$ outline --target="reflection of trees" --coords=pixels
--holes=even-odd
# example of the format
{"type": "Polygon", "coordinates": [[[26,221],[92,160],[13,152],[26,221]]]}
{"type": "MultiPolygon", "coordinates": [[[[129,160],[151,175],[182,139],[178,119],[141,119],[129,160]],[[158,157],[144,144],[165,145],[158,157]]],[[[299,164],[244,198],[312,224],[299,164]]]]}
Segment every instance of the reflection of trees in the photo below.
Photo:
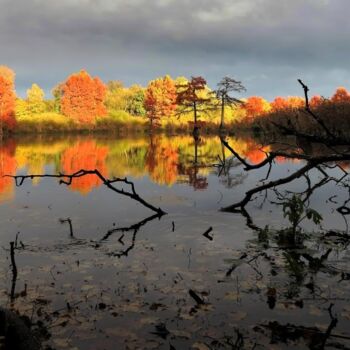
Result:
{"type": "Polygon", "coordinates": [[[124,256],[128,256],[129,252],[135,248],[137,234],[139,233],[140,229],[148,223],[156,219],[161,220],[162,214],[155,214],[145,218],[140,221],[130,225],[131,226],[114,227],[107,231],[103,237],[99,239],[89,239],[79,238],[75,232],[73,223],[70,218],[63,219],[59,219],[60,224],[68,224],[69,232],[69,241],[44,246],[39,244],[33,245],[21,242],[20,246],[16,245],[14,249],[19,251],[42,252],[56,252],[64,250],[73,249],[80,246],[81,248],[88,247],[104,252],[108,256],[120,258],[124,256]],[[132,233],[128,243],[124,242],[127,240],[126,234],[132,233]],[[117,239],[113,239],[113,235],[118,233],[122,234],[117,239]]]}
{"type": "MultiPolygon", "coordinates": [[[[61,157],[61,166],[64,172],[69,174],[74,173],[81,169],[98,169],[100,173],[104,176],[107,174],[107,170],[105,161],[108,153],[108,146],[98,146],[95,140],[87,140],[79,141],[64,151],[61,157]]],[[[97,176],[88,174],[86,176],[74,178],[71,185],[71,189],[77,190],[81,193],[85,194],[89,192],[94,188],[102,184],[101,179],[97,176]]]]}
{"type": "Polygon", "coordinates": [[[166,139],[155,136],[152,135],[150,141],[146,156],[146,168],[149,173],[152,180],[157,183],[160,184],[172,185],[176,181],[178,173],[178,148],[172,144],[171,139],[166,139]]]}
{"type": "Polygon", "coordinates": [[[9,178],[3,176],[7,174],[15,175],[16,171],[17,165],[15,158],[15,154],[16,144],[12,139],[4,143],[3,144],[1,140],[0,151],[0,201],[5,198],[12,197],[13,195],[13,188],[14,190],[13,181],[9,178]]]}
{"type": "Polygon", "coordinates": [[[198,137],[193,137],[193,155],[192,161],[180,164],[179,173],[185,175],[189,178],[185,182],[192,186],[196,190],[201,190],[207,188],[208,184],[206,177],[200,174],[200,169],[209,166],[204,164],[203,164],[198,153],[198,147],[203,144],[203,140],[198,137]]]}

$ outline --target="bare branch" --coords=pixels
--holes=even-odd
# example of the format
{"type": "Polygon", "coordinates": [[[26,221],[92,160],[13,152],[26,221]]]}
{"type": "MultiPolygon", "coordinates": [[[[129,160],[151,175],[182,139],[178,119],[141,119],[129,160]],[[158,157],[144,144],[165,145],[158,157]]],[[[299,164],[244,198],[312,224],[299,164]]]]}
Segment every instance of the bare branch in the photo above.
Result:
{"type": "Polygon", "coordinates": [[[71,185],[74,178],[79,178],[88,175],[95,175],[101,180],[104,185],[113,191],[117,193],[128,197],[140,203],[144,206],[157,213],[157,215],[165,215],[166,213],[161,208],[157,208],[142,198],[138,195],[135,189],[134,183],[130,181],[125,178],[120,178],[106,179],[97,169],[91,170],[86,170],[82,169],[72,174],[42,174],[20,175],[4,175],[4,177],[9,177],[14,178],[16,186],[18,187],[22,185],[25,179],[44,178],[58,178],[60,179],[59,183],[62,184],[71,185]],[[127,191],[123,189],[119,189],[112,185],[116,183],[124,183],[130,186],[131,191],[127,191]]]}

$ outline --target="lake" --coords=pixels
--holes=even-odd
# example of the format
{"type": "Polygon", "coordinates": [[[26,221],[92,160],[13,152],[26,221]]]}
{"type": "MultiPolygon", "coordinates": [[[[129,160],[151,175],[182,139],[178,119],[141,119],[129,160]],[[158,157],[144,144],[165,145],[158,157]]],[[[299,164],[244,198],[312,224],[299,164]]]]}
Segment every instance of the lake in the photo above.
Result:
{"type": "MultiPolygon", "coordinates": [[[[350,349],[350,278],[347,215],[336,210],[349,198],[348,180],[322,182],[322,169],[313,169],[305,176],[279,188],[258,193],[246,208],[249,215],[219,211],[224,207],[240,201],[246,192],[267,176],[268,166],[249,172],[215,136],[203,136],[197,142],[190,136],[153,135],[136,137],[62,136],[21,137],[2,141],[0,151],[0,203],[2,253],[0,257],[1,306],[15,310],[31,319],[47,346],[57,349],[226,349],[322,349],[324,336],[331,327],[332,334],[326,338],[327,348],[350,349]],[[98,170],[105,179],[126,178],[134,183],[136,193],[144,200],[168,214],[159,216],[138,201],[109,189],[94,173],[73,179],[70,185],[60,184],[58,178],[42,177],[27,178],[21,183],[6,175],[71,174],[81,169],[98,170]],[[300,222],[297,238],[291,241],[288,229],[292,225],[283,214],[283,203],[289,203],[293,194],[305,191],[308,181],[321,184],[313,189],[303,209],[312,208],[322,216],[321,228],[306,218],[300,222]],[[14,256],[18,274],[14,279],[11,264],[10,242],[15,242],[14,256]],[[338,322],[329,327],[336,316],[338,322]]],[[[280,148],[282,143],[263,146],[253,137],[228,137],[229,144],[249,162],[255,164],[263,160],[266,152],[280,148]]],[[[272,167],[270,178],[275,180],[289,175],[304,165],[303,161],[277,157],[272,167]]],[[[333,177],[341,177],[342,169],[335,167],[329,170],[333,177]]],[[[128,183],[114,183],[117,188],[130,191],[128,183]]],[[[313,145],[313,152],[323,153],[323,149],[313,145]]],[[[341,163],[343,171],[348,168],[349,163],[341,163]]]]}

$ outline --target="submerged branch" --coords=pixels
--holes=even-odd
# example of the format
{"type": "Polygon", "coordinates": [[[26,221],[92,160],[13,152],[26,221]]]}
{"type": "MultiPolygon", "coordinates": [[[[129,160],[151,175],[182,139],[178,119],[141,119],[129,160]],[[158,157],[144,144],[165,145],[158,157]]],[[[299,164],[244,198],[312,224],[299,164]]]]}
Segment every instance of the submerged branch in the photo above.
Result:
{"type": "MultiPolygon", "coordinates": [[[[274,188],[291,182],[305,175],[309,170],[316,169],[321,170],[325,178],[321,184],[316,185],[316,188],[326,183],[326,179],[333,180],[335,179],[329,177],[327,173],[319,167],[321,165],[325,163],[342,161],[346,160],[350,160],[350,153],[338,153],[327,155],[315,156],[304,154],[281,152],[270,152],[264,160],[257,164],[250,164],[233,149],[226,140],[221,139],[221,141],[225,147],[229,149],[234,156],[244,165],[244,170],[248,171],[254,169],[258,169],[268,164],[270,165],[268,175],[270,174],[271,164],[276,157],[283,157],[291,159],[297,159],[306,161],[308,163],[288,176],[273,181],[269,181],[247,191],[244,198],[241,201],[229,206],[223,208],[220,210],[227,212],[242,212],[244,208],[252,198],[253,195],[265,190],[274,188]]],[[[310,194],[314,191],[315,187],[310,194]]],[[[266,178],[267,181],[268,176],[266,178]]]]}
{"type": "Polygon", "coordinates": [[[74,178],[79,178],[88,175],[95,175],[101,180],[104,185],[113,191],[117,193],[128,197],[140,203],[144,206],[157,213],[157,215],[164,215],[167,213],[160,208],[157,208],[139,196],[135,189],[134,183],[130,181],[125,178],[118,178],[108,179],[103,176],[98,169],[90,170],[86,170],[82,169],[72,174],[64,174],[60,173],[58,174],[16,175],[4,175],[4,177],[9,177],[14,178],[17,188],[23,184],[25,179],[44,178],[60,178],[59,184],[71,185],[74,178]],[[129,185],[131,189],[129,192],[123,189],[119,189],[113,185],[116,183],[123,183],[129,185]]]}

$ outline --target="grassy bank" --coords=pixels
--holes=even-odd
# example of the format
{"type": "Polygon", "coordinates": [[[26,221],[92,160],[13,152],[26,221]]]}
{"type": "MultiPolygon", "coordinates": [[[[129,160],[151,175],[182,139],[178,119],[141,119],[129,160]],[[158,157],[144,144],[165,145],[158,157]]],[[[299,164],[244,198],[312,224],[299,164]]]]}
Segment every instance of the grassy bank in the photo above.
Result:
{"type": "MultiPolygon", "coordinates": [[[[118,134],[141,133],[150,133],[150,124],[149,119],[145,116],[134,116],[122,110],[116,111],[110,111],[107,116],[98,118],[93,123],[87,124],[77,123],[72,119],[59,113],[53,112],[47,112],[21,116],[16,117],[17,124],[15,128],[11,133],[16,134],[57,134],[80,133],[113,133],[118,134]]],[[[192,114],[184,114],[179,117],[173,116],[161,119],[159,125],[151,132],[164,132],[169,134],[184,133],[188,133],[192,132],[194,126],[192,114]]],[[[220,121],[219,113],[211,113],[211,114],[200,116],[198,123],[202,134],[213,134],[218,132],[220,121]]],[[[229,130],[234,127],[234,118],[227,117],[226,129],[229,130]]]]}

